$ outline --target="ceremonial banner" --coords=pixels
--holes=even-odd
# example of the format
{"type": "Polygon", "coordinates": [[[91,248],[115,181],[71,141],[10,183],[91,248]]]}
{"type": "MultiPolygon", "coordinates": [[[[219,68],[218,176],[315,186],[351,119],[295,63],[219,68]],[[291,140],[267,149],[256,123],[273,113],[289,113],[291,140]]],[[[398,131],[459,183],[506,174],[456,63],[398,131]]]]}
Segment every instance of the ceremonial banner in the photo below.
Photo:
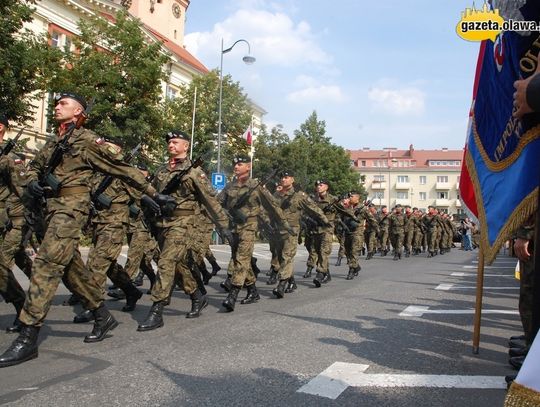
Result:
{"type": "MultiPolygon", "coordinates": [[[[512,116],[513,108],[514,81],[530,76],[535,72],[538,62],[537,57],[540,51],[540,32],[519,32],[507,31],[500,33],[494,41],[486,40],[481,43],[474,87],[468,138],[464,156],[460,186],[461,197],[465,205],[479,220],[481,233],[481,248],[488,263],[492,262],[504,241],[535,211],[540,177],[540,114],[529,114],[520,120],[512,116]]],[[[494,2],[501,8],[500,13],[506,19],[511,18],[527,21],[540,21],[540,1],[517,1],[502,1],[494,2]]]]}

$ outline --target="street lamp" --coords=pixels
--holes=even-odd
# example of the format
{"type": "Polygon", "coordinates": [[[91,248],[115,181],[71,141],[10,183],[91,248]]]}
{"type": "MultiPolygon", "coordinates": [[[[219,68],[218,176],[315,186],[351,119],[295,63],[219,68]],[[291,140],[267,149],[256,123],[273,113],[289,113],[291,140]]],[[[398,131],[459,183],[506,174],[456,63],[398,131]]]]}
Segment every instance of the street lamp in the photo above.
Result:
{"type": "Polygon", "coordinates": [[[238,40],[234,42],[232,46],[226,49],[223,48],[223,40],[222,38],[221,45],[220,77],[219,105],[218,126],[218,147],[217,168],[217,172],[220,173],[221,171],[221,145],[222,123],[222,109],[223,87],[223,55],[231,51],[237,43],[242,42],[246,43],[248,47],[248,54],[241,59],[248,65],[250,65],[254,63],[256,59],[251,55],[249,42],[243,39],[238,40]]]}

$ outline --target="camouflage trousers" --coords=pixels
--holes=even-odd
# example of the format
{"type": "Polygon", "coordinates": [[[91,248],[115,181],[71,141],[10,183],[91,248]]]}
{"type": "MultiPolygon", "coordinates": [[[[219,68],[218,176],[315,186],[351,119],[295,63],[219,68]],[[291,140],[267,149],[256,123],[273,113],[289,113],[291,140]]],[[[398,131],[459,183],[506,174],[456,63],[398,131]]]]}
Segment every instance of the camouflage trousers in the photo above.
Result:
{"type": "Polygon", "coordinates": [[[231,258],[228,267],[228,273],[231,277],[232,284],[237,287],[248,286],[252,285],[256,283],[256,278],[251,265],[251,261],[254,249],[255,239],[255,230],[250,228],[244,228],[233,234],[234,238],[234,242],[231,246],[231,258]]]}
{"type": "Polygon", "coordinates": [[[380,233],[379,240],[379,244],[381,251],[388,250],[389,248],[389,231],[385,229],[382,229],[380,233]]]}
{"type": "Polygon", "coordinates": [[[345,252],[345,243],[344,245],[345,239],[345,235],[344,233],[340,233],[336,235],[336,239],[337,238],[339,244],[338,257],[343,257],[346,255],[345,252]]]}
{"type": "Polygon", "coordinates": [[[316,251],[317,257],[317,272],[323,273],[327,273],[329,270],[329,260],[332,250],[332,245],[333,235],[332,231],[328,232],[320,233],[313,234],[314,242],[314,246],[316,251]]]}
{"type": "Polygon", "coordinates": [[[270,261],[271,266],[274,271],[279,272],[280,268],[279,256],[278,255],[277,248],[279,237],[273,236],[269,239],[269,249],[271,253],[271,263],[270,261]]]}
{"type": "Polygon", "coordinates": [[[527,345],[531,345],[534,338],[533,325],[534,288],[534,275],[535,271],[534,264],[534,255],[532,252],[529,260],[525,262],[521,261],[519,262],[520,270],[520,286],[519,307],[519,311],[527,345]]]}
{"type": "Polygon", "coordinates": [[[350,268],[355,268],[359,266],[359,262],[360,252],[364,245],[364,232],[362,229],[358,229],[352,233],[345,233],[345,251],[348,262],[350,268]]]}
{"type": "Polygon", "coordinates": [[[392,246],[394,250],[394,252],[400,255],[402,254],[403,248],[404,234],[403,232],[399,232],[397,233],[393,232],[390,237],[392,246]]]}
{"type": "Polygon", "coordinates": [[[424,236],[422,232],[418,230],[416,230],[414,234],[413,241],[413,248],[416,249],[421,249],[421,248],[423,245],[423,238],[424,236]]]}
{"type": "Polygon", "coordinates": [[[405,232],[404,239],[404,243],[403,241],[404,247],[407,253],[411,253],[413,245],[414,231],[412,230],[405,232]]]}
{"type": "Polygon", "coordinates": [[[316,234],[306,232],[304,244],[308,253],[308,257],[306,265],[313,268],[317,266],[318,260],[318,253],[316,247],[316,234]]]}
{"type": "Polygon", "coordinates": [[[88,256],[87,267],[92,273],[97,284],[101,287],[102,295],[104,298],[107,276],[117,287],[122,287],[130,283],[130,276],[125,272],[123,268],[116,263],[117,259],[120,255],[124,239],[126,235],[126,227],[121,223],[95,223],[93,231],[93,247],[91,248],[88,256]]]}
{"type": "Polygon", "coordinates": [[[152,302],[166,301],[169,297],[178,275],[181,278],[184,292],[189,295],[195,292],[198,288],[197,283],[190,270],[191,253],[193,241],[190,235],[192,231],[192,227],[180,226],[176,225],[161,229],[158,243],[160,250],[160,255],[158,263],[158,271],[155,284],[152,290],[152,302]]]}
{"type": "Polygon", "coordinates": [[[7,303],[17,303],[22,304],[25,300],[25,293],[13,274],[12,270],[14,262],[30,279],[32,263],[31,259],[26,255],[22,243],[23,235],[27,232],[27,228],[20,225],[14,225],[13,228],[6,232],[0,246],[0,294],[7,303]]]}
{"type": "Polygon", "coordinates": [[[368,253],[374,253],[376,249],[377,243],[377,235],[375,230],[370,230],[365,233],[366,239],[367,249],[368,253]]]}
{"type": "Polygon", "coordinates": [[[437,238],[437,232],[435,228],[431,228],[433,229],[428,229],[427,234],[427,240],[428,252],[432,252],[436,251],[437,247],[438,247],[436,242],[437,238]]]}
{"type": "Polygon", "coordinates": [[[279,279],[282,280],[288,279],[293,276],[294,272],[294,258],[296,254],[298,245],[298,234],[299,232],[297,228],[293,229],[297,232],[293,235],[287,232],[281,234],[281,238],[278,244],[278,255],[280,263],[279,279]]]}
{"type": "Polygon", "coordinates": [[[128,235],[128,242],[129,246],[127,256],[127,260],[124,269],[131,279],[136,277],[140,268],[144,271],[154,271],[151,262],[155,258],[157,262],[158,255],[157,242],[152,237],[148,231],[143,229],[138,229],[128,235]]]}
{"type": "Polygon", "coordinates": [[[73,292],[81,297],[85,309],[93,310],[99,307],[103,302],[101,288],[96,282],[91,272],[85,267],[78,248],[81,230],[87,219],[87,215],[74,209],[70,210],[67,208],[62,211],[53,211],[48,214],[48,226],[46,231],[37,256],[33,264],[28,295],[19,319],[26,325],[41,325],[49,310],[54,295],[63,276],[73,292]]]}

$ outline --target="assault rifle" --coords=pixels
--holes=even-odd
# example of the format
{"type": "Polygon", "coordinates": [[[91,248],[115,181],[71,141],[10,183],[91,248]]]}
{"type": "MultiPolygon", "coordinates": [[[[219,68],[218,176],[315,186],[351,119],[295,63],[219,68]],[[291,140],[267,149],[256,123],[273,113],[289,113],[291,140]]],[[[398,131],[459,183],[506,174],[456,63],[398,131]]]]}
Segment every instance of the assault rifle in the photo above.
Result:
{"type": "Polygon", "coordinates": [[[1,153],[0,156],[7,156],[13,149],[26,128],[27,127],[22,127],[14,138],[7,141],[5,146],[1,149],[1,153]]]}
{"type": "MultiPolygon", "coordinates": [[[[112,183],[115,178],[111,175],[106,175],[100,183],[94,192],[91,197],[92,212],[96,210],[109,209],[112,204],[112,200],[109,196],[104,193],[107,189],[112,183]]],[[[134,157],[140,149],[143,143],[140,143],[125,155],[124,160],[125,163],[129,163],[134,157]]]]}

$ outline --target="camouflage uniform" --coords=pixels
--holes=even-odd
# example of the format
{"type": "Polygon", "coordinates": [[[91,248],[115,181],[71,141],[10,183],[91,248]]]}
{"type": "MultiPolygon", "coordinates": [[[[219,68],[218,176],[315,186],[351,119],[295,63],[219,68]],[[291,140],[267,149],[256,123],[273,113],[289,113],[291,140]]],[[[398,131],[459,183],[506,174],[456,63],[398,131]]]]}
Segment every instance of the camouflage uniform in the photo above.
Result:
{"type": "Polygon", "coordinates": [[[535,275],[534,258],[534,247],[530,244],[534,241],[535,235],[535,216],[533,215],[516,233],[516,237],[529,241],[529,251],[531,255],[527,261],[519,261],[520,271],[520,285],[519,308],[520,317],[525,335],[525,341],[527,346],[531,345],[536,334],[533,322],[534,294],[534,279],[535,275]]]}
{"type": "MultiPolygon", "coordinates": [[[[373,222],[369,222],[366,226],[366,230],[365,235],[368,254],[366,260],[368,260],[372,258],[375,252],[377,245],[377,238],[380,232],[379,225],[377,221],[373,222]]],[[[376,219],[374,215],[372,214],[374,219],[376,219]]]]}
{"type": "MultiPolygon", "coordinates": [[[[18,317],[25,300],[25,293],[13,274],[12,269],[14,262],[21,268],[26,275],[30,278],[32,263],[26,254],[23,242],[24,236],[28,231],[24,218],[24,208],[20,198],[23,193],[23,187],[25,179],[24,168],[21,160],[14,160],[8,156],[0,156],[0,163],[0,204],[0,209],[3,213],[3,222],[0,226],[3,231],[3,239],[0,245],[0,293],[6,302],[14,305],[18,317]]],[[[17,318],[14,326],[19,326],[17,318]]],[[[18,329],[7,328],[12,332],[18,329]]]]}
{"type": "Polygon", "coordinates": [[[426,230],[425,234],[427,239],[427,245],[429,253],[429,258],[436,254],[436,245],[437,233],[438,219],[438,215],[426,213],[422,219],[424,225],[426,230]]]}
{"type": "Polygon", "coordinates": [[[384,214],[380,213],[378,218],[379,230],[380,230],[379,235],[379,245],[381,252],[381,256],[385,256],[389,250],[389,214],[384,214]]]}
{"type": "Polygon", "coordinates": [[[374,228],[376,227],[376,221],[372,214],[361,204],[344,209],[350,216],[344,216],[344,221],[349,229],[345,234],[345,245],[349,267],[349,273],[347,278],[350,279],[357,275],[361,268],[359,264],[359,258],[360,252],[364,245],[364,233],[366,222],[374,228]]]}
{"type": "Polygon", "coordinates": [[[335,197],[328,193],[323,196],[316,194],[314,199],[315,204],[319,207],[326,217],[329,225],[325,226],[320,226],[316,228],[313,235],[315,248],[317,255],[317,272],[319,273],[325,274],[329,272],[329,259],[332,251],[333,235],[333,227],[337,212],[335,204],[337,202],[335,197]]]}
{"type": "MultiPolygon", "coordinates": [[[[81,128],[74,131],[69,139],[67,151],[63,155],[62,161],[55,170],[55,175],[62,187],[58,195],[47,199],[47,229],[37,257],[34,261],[28,294],[20,319],[24,324],[38,326],[43,323],[62,276],[65,275],[71,289],[80,296],[86,309],[95,310],[101,307],[103,303],[102,290],[90,271],[84,265],[78,248],[81,230],[87,221],[90,204],[90,195],[89,186],[95,170],[113,175],[127,181],[139,190],[145,190],[152,196],[156,191],[148,185],[143,175],[137,170],[122,162],[122,156],[108,148],[102,139],[98,138],[92,131],[81,128]]],[[[28,172],[28,182],[37,180],[43,172],[56,144],[56,140],[49,140],[30,164],[28,172]]]]}
{"type": "Polygon", "coordinates": [[[337,214],[335,219],[334,232],[339,245],[338,254],[338,259],[335,266],[341,266],[341,260],[345,255],[345,229],[342,224],[342,214],[337,214]]]}
{"type": "Polygon", "coordinates": [[[390,237],[392,245],[394,252],[394,260],[400,259],[402,254],[404,236],[405,232],[406,218],[405,214],[401,213],[392,213],[390,216],[390,237]]]}
{"type": "Polygon", "coordinates": [[[413,245],[413,241],[415,230],[415,218],[412,212],[404,215],[406,220],[404,227],[404,239],[405,257],[409,257],[412,251],[413,245]]]}

